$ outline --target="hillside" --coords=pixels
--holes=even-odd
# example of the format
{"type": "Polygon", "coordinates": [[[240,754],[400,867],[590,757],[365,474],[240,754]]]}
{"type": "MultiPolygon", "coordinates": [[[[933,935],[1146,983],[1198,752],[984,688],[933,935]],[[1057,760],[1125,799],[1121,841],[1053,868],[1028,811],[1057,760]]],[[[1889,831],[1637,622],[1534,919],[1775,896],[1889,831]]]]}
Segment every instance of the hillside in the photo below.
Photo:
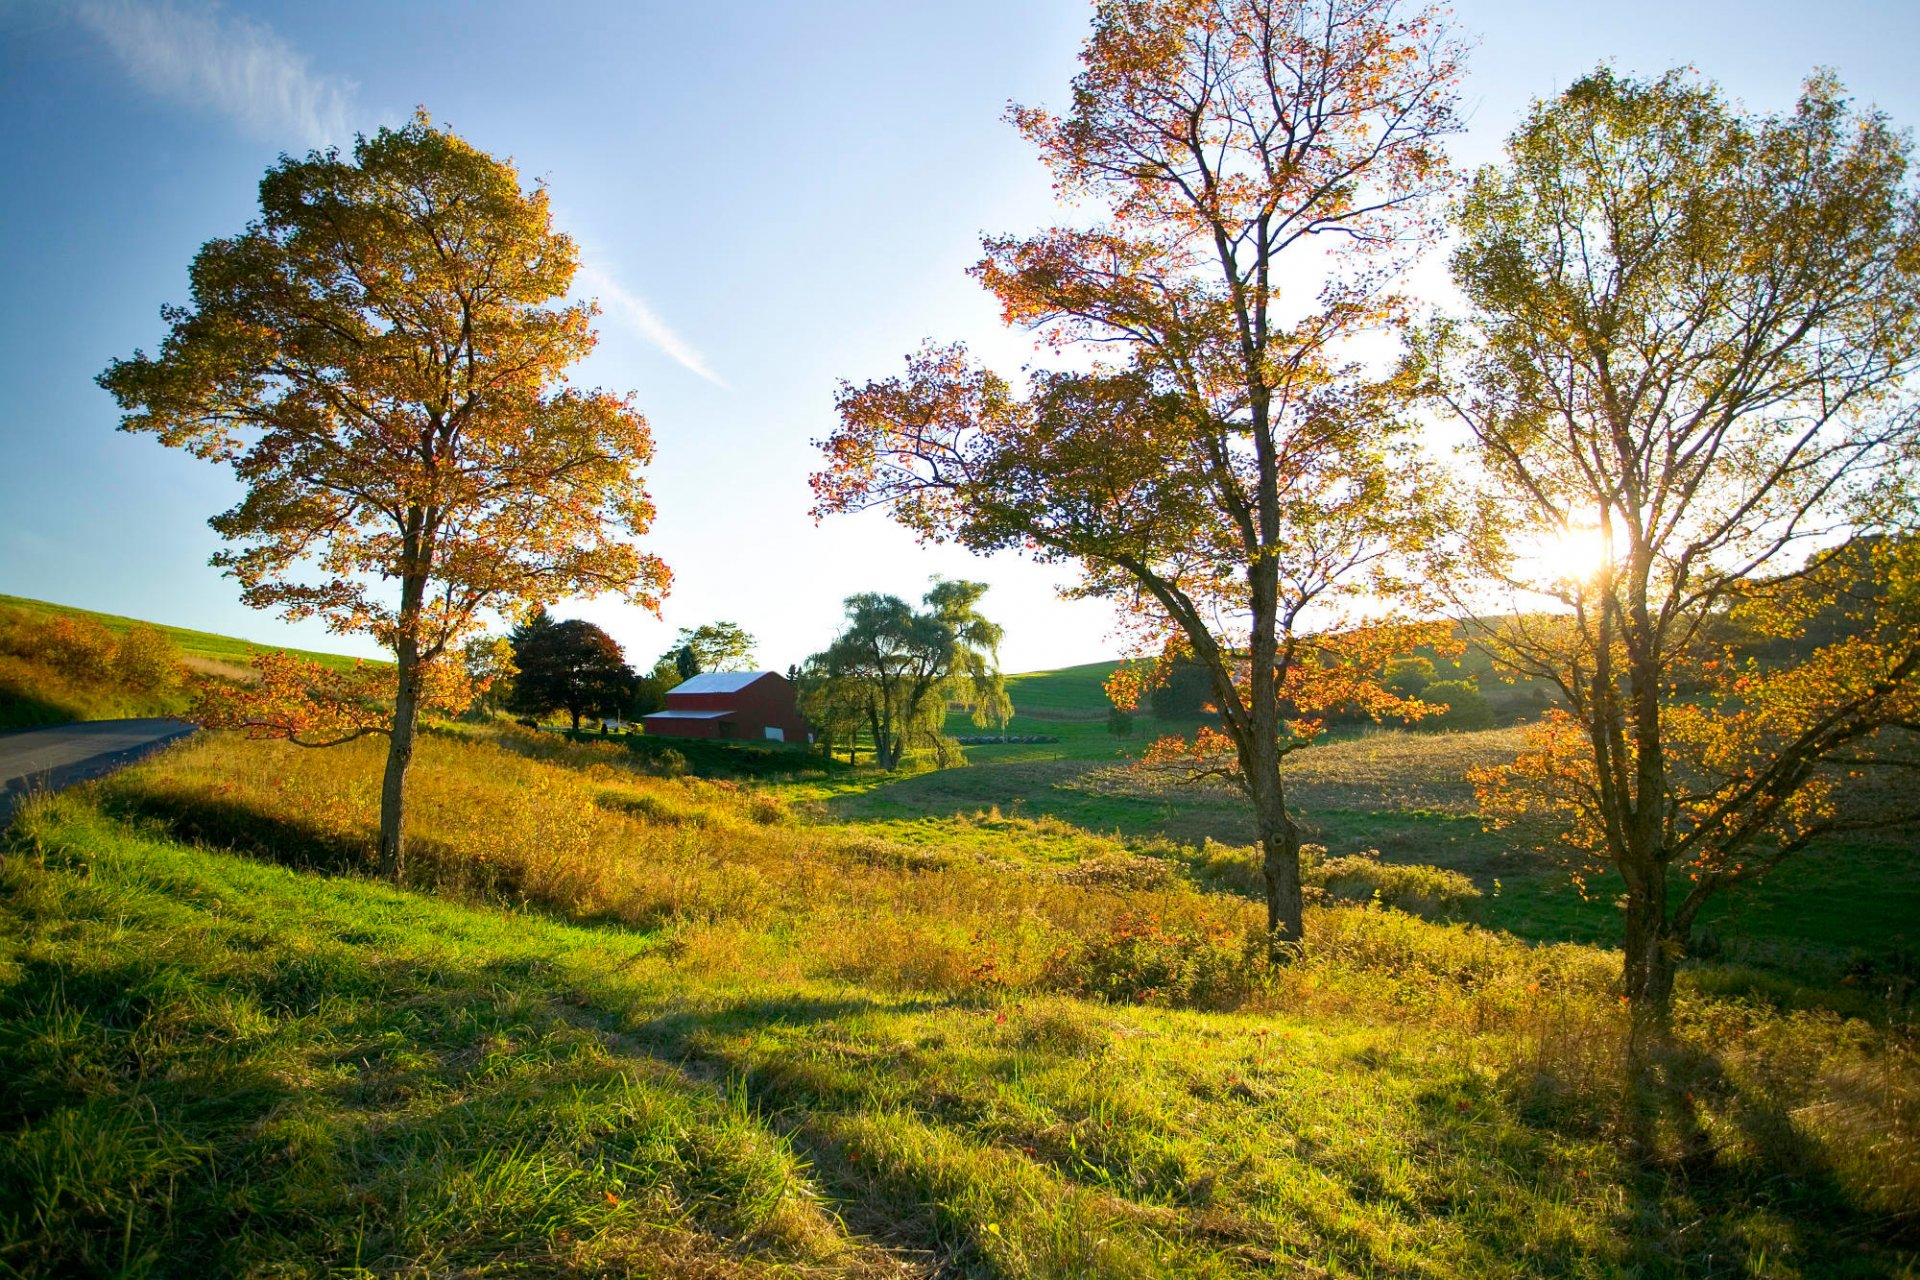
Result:
{"type": "Polygon", "coordinates": [[[260,653],[284,652],[342,670],[351,666],[355,659],[344,655],[269,645],[237,638],[113,615],[27,598],[0,595],[0,610],[38,617],[64,617],[84,619],[97,623],[116,634],[124,634],[134,626],[152,627],[162,633],[187,660],[200,663],[217,664],[231,668],[244,668],[253,656],[260,653]]]}
{"type": "Polygon", "coordinates": [[[257,653],[284,651],[336,668],[350,667],[354,659],[340,655],[274,648],[249,641],[0,594],[0,730],[74,721],[177,714],[187,706],[186,675],[191,672],[233,679],[247,679],[250,659],[257,653]]]}

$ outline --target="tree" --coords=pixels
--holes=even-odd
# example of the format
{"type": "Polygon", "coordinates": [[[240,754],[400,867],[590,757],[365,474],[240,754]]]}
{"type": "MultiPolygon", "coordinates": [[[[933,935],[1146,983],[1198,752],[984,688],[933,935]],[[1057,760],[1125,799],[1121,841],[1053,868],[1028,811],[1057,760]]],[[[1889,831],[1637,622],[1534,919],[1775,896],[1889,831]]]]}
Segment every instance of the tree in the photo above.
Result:
{"type": "Polygon", "coordinates": [[[628,719],[637,721],[665,708],[668,687],[654,672],[635,677],[633,691],[627,710],[628,719]]]}
{"type": "MultiPolygon", "coordinates": [[[[1179,654],[1204,667],[1221,724],[1193,742],[1195,771],[1224,774],[1246,789],[1262,845],[1271,953],[1279,957],[1303,935],[1299,832],[1287,802],[1281,762],[1316,737],[1319,710],[1355,701],[1374,714],[1420,714],[1418,704],[1386,694],[1373,679],[1386,660],[1427,638],[1359,603],[1410,588],[1394,566],[1423,543],[1434,518],[1428,471],[1415,462],[1404,380],[1374,374],[1354,357],[1354,340],[1398,318],[1397,269],[1437,234],[1432,202],[1452,181],[1439,144],[1459,127],[1452,107],[1459,52],[1436,12],[1379,0],[1102,0],[1066,115],[1015,107],[1010,116],[1052,169],[1059,191],[1090,209],[1090,224],[988,240],[976,275],[1001,303],[1006,322],[1037,327],[1056,345],[1095,352],[1091,371],[1035,373],[1022,395],[957,347],[927,347],[909,359],[905,376],[842,388],[824,470],[813,479],[821,513],[884,505],[910,529],[986,552],[1013,547],[1081,569],[1077,593],[1121,602],[1157,672],[1179,654]]],[[[1110,691],[1125,706],[1138,702],[1138,666],[1129,663],[1110,691]]]]}
{"type": "Polygon", "coordinates": [[[677,684],[686,681],[701,673],[702,669],[698,653],[692,646],[683,644],[673,651],[672,658],[677,684]]]}
{"type": "Polygon", "coordinates": [[[1821,834],[1851,825],[1842,786],[1917,721],[1913,542],[1881,539],[1873,553],[1895,595],[1804,660],[1770,665],[1744,660],[1717,641],[1729,619],[1786,635],[1801,631],[1831,569],[1859,558],[1822,552],[1850,535],[1912,519],[1913,416],[1897,399],[1920,354],[1920,211],[1906,182],[1907,142],[1879,113],[1852,111],[1831,79],[1816,76],[1788,114],[1744,114],[1685,72],[1637,82],[1600,69],[1535,108],[1507,143],[1505,163],[1479,172],[1462,209],[1453,271],[1472,308],[1463,321],[1443,321],[1415,347],[1414,361],[1476,440],[1484,478],[1475,575],[1535,604],[1478,626],[1484,646],[1507,668],[1554,684],[1562,698],[1514,764],[1475,775],[1484,805],[1509,823],[1546,819],[1554,842],[1581,862],[1615,867],[1625,880],[1624,981],[1637,1046],[1667,1030],[1674,976],[1700,911],[1717,894],[1760,877],[1821,834]]]}
{"type": "MultiPolygon", "coordinates": [[[[192,304],[163,310],[170,329],[158,354],[114,361],[99,379],[126,412],[121,426],[231,466],[245,494],[210,523],[231,545],[213,559],[238,581],[247,604],[373,636],[394,655],[381,698],[328,705],[336,736],[313,737],[297,671],[261,681],[259,700],[220,698],[206,709],[257,733],[317,746],[377,732],[390,740],[381,798],[379,857],[386,875],[402,874],[405,785],[424,697],[457,666],[458,646],[488,610],[515,612],[528,603],[609,590],[652,609],[670,579],[664,564],[633,546],[654,516],[639,474],[653,447],[631,397],[571,387],[565,373],[594,347],[592,302],[563,305],[578,262],[572,241],[553,230],[545,190],[522,190],[517,172],[419,115],[410,124],[357,139],[350,159],[331,149],[279,160],[260,183],[261,216],[236,236],[207,242],[191,264],[192,304]]],[[[310,671],[305,690],[322,695],[328,682],[310,671]]]]}
{"type": "Polygon", "coordinates": [[[1117,738],[1131,737],[1133,730],[1133,717],[1128,709],[1116,705],[1109,707],[1107,718],[1108,732],[1117,738]]]}
{"type": "Polygon", "coordinates": [[[826,757],[832,758],[837,750],[846,749],[849,763],[856,763],[859,738],[866,725],[868,705],[865,690],[854,679],[840,678],[829,664],[827,653],[812,655],[794,676],[799,708],[814,731],[817,743],[826,757]]]}
{"type": "Polygon", "coordinates": [[[480,634],[467,640],[462,648],[462,664],[467,685],[473,692],[473,700],[465,711],[487,717],[509,705],[512,699],[513,683],[518,671],[514,658],[513,640],[509,637],[480,634]]]}
{"type": "Polygon", "coordinates": [[[1210,702],[1211,677],[1207,668],[1186,655],[1178,654],[1156,664],[1148,697],[1149,706],[1154,717],[1163,720],[1181,720],[1198,718],[1204,715],[1210,702]]]}
{"type": "Polygon", "coordinates": [[[697,671],[714,672],[748,671],[754,669],[755,638],[733,622],[720,621],[693,628],[681,628],[676,641],[676,651],[685,650],[692,652],[697,671]]]}
{"type": "Polygon", "coordinates": [[[1002,630],[979,613],[976,606],[987,584],[967,581],[938,581],[922,600],[928,608],[918,613],[896,596],[860,593],[847,599],[847,624],[829,648],[808,661],[808,719],[838,739],[852,741],[854,724],[871,734],[877,762],[891,772],[913,746],[938,746],[949,701],[965,703],[978,725],[1005,719],[1011,711],[996,656],[1002,630]]]}
{"type": "Polygon", "coordinates": [[[513,658],[518,669],[511,709],[521,714],[538,716],[561,710],[568,712],[576,732],[584,715],[618,714],[626,709],[635,696],[635,674],[626,663],[620,646],[603,629],[583,620],[569,620],[542,626],[514,647],[513,658]]]}

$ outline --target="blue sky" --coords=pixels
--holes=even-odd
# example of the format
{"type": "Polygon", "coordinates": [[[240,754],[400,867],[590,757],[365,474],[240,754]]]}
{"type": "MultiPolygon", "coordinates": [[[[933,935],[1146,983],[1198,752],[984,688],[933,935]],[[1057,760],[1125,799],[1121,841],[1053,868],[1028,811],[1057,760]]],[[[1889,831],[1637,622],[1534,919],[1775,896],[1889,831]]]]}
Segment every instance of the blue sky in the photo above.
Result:
{"type": "MultiPolygon", "coordinates": [[[[1104,608],[1054,598],[1055,570],[919,546],[876,514],[812,525],[806,483],[837,380],[888,374],[923,337],[964,338],[1011,371],[1032,351],[965,275],[983,232],[1031,230],[1055,218],[1047,177],[1000,116],[1007,100],[1062,104],[1090,9],[1082,0],[703,4],[445,3],[209,4],[191,0],[0,0],[0,404],[0,591],[272,641],[370,653],[366,645],[248,610],[207,562],[217,543],[204,521],[235,497],[225,471],[114,430],[118,414],[92,380],[110,359],[158,342],[160,305],[184,300],[186,266],[203,241],[238,230],[254,212],[257,180],[275,157],[404,120],[416,105],[550,187],[560,223],[582,243],[586,290],[602,298],[602,343],[581,380],[636,393],[660,444],[649,482],[661,512],[650,544],[677,574],[662,620],[606,600],[561,610],[598,621],[648,663],[679,626],[728,617],[760,636],[763,663],[783,667],[829,641],[845,594],[868,589],[918,596],[935,573],[989,580],[988,611],[1007,627],[1006,667],[1029,671],[1113,653],[1104,608]]],[[[1786,106],[1809,70],[1823,64],[1905,126],[1920,124],[1911,53],[1920,46],[1920,6],[1909,3],[1534,3],[1458,0],[1456,22],[1479,40],[1464,91],[1472,129],[1453,149],[1463,163],[1488,161],[1531,98],[1552,93],[1604,58],[1635,74],[1691,64],[1757,109],[1786,106]]]]}

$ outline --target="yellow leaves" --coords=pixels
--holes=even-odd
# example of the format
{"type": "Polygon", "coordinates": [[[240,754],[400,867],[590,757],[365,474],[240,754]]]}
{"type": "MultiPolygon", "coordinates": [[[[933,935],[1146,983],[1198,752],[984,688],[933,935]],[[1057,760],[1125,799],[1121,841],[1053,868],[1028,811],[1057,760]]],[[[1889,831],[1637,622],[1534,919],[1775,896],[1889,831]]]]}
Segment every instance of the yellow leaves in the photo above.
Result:
{"type": "Polygon", "coordinates": [[[123,426],[231,463],[247,494],[214,524],[231,545],[215,561],[241,582],[248,602],[430,652],[455,647],[483,609],[610,589],[653,609],[671,580],[664,563],[634,547],[655,514],[640,477],[654,447],[633,397],[569,387],[567,371],[594,348],[593,303],[563,305],[578,261],[574,243],[554,230],[546,192],[523,190],[515,169],[420,116],[360,140],[350,158],[330,153],[280,161],[261,183],[262,218],[238,237],[207,243],[193,264],[198,309],[168,308],[172,330],[159,357],[116,361],[100,379],[126,410],[123,426]],[[375,594],[380,581],[401,584],[401,601],[375,594]]]}

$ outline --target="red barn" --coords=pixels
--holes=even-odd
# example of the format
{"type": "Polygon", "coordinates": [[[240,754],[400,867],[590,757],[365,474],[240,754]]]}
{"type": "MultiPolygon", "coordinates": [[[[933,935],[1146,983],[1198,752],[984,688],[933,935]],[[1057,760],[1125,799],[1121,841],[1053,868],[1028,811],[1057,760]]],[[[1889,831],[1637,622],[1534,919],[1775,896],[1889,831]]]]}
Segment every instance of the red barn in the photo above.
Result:
{"type": "Polygon", "coordinates": [[[666,693],[667,708],[641,718],[646,734],[697,738],[808,743],[813,739],[807,724],[798,711],[795,685],[777,672],[723,672],[698,674],[666,693]]]}

